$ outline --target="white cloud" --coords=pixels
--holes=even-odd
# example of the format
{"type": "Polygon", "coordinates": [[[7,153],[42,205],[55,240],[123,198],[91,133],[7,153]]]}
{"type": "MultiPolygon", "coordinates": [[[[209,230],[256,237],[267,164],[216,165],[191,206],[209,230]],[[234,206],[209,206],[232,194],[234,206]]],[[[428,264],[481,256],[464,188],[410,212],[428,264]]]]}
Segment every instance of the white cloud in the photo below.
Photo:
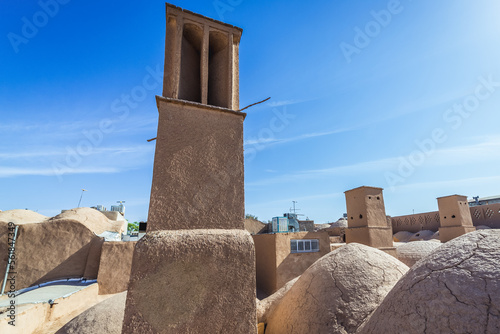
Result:
{"type": "Polygon", "coordinates": [[[3,165],[0,169],[0,178],[8,177],[34,175],[45,176],[57,176],[73,174],[90,174],[117,173],[133,169],[152,162],[153,158],[154,145],[149,145],[145,145],[106,147],[97,147],[88,152],[83,155],[78,153],[77,148],[71,148],[72,153],[68,153],[67,151],[51,149],[45,151],[9,152],[0,154],[0,160],[3,160],[3,165]]]}
{"type": "MultiPolygon", "coordinates": [[[[467,164],[488,163],[500,163],[500,136],[498,137],[490,137],[489,141],[485,142],[442,149],[437,149],[428,157],[425,160],[421,166],[415,166],[415,171],[422,168],[449,167],[463,166],[467,164]]],[[[405,156],[391,157],[329,168],[298,171],[282,175],[277,176],[273,178],[263,179],[246,183],[246,186],[264,186],[272,184],[284,183],[321,177],[343,176],[356,174],[361,175],[366,172],[382,174],[386,172],[392,172],[396,173],[402,158],[406,158],[409,156],[405,156]]]]}
{"type": "MultiPolygon", "coordinates": [[[[0,167],[0,178],[12,177],[19,176],[58,176],[59,174],[57,170],[52,168],[33,168],[11,167],[0,167]]],[[[109,167],[98,167],[96,168],[69,168],[65,170],[65,174],[94,174],[113,173],[117,173],[121,171],[117,168],[109,167]]]]}
{"type": "Polygon", "coordinates": [[[300,100],[293,99],[289,100],[273,101],[272,101],[268,103],[268,106],[273,107],[278,107],[283,106],[296,104],[301,103],[306,101],[308,100],[300,100]]]}
{"type": "Polygon", "coordinates": [[[285,183],[302,180],[335,175],[342,175],[359,174],[367,171],[382,170],[386,170],[398,162],[398,158],[388,158],[384,159],[362,162],[354,164],[335,167],[330,168],[306,170],[282,175],[272,178],[265,179],[246,183],[245,186],[264,186],[272,184],[285,183]]]}
{"type": "Polygon", "coordinates": [[[284,138],[266,138],[252,139],[248,139],[244,141],[244,146],[259,145],[265,145],[258,148],[262,150],[271,145],[276,144],[280,144],[292,142],[312,138],[326,136],[345,132],[350,131],[355,128],[346,128],[344,129],[339,129],[331,131],[321,132],[317,132],[299,135],[294,137],[284,138]]]}
{"type": "MultiPolygon", "coordinates": [[[[63,157],[68,154],[68,151],[64,149],[41,149],[34,151],[18,151],[6,152],[0,153],[0,159],[6,160],[10,160],[30,158],[57,157],[63,157]]],[[[84,156],[100,155],[121,154],[152,151],[155,147],[152,145],[136,145],[134,146],[104,147],[94,147],[84,156]]],[[[75,147],[72,149],[76,151],[75,147]]]]}
{"type": "Polygon", "coordinates": [[[478,177],[458,179],[440,181],[424,182],[419,182],[401,185],[402,186],[396,186],[394,190],[405,190],[434,189],[440,189],[448,187],[453,187],[459,185],[463,187],[469,186],[478,187],[482,184],[490,185],[493,182],[500,182],[500,176],[484,176],[482,177],[478,177]]]}

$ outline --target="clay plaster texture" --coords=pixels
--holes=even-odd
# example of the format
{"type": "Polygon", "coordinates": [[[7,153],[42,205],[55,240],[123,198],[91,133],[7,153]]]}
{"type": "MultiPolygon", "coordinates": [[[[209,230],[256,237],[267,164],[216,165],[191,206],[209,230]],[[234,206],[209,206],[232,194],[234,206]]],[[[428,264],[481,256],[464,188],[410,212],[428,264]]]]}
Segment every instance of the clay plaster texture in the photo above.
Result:
{"type": "Polygon", "coordinates": [[[267,316],[274,311],[274,310],[279,304],[286,293],[293,285],[297,281],[300,276],[286,283],[286,284],[273,294],[264,299],[257,302],[257,319],[258,323],[267,322],[267,316]]]}
{"type": "MultiPolygon", "coordinates": [[[[16,261],[13,266],[18,274],[16,280],[16,289],[21,289],[37,284],[63,278],[79,278],[83,277],[93,279],[97,278],[100,255],[103,239],[97,236],[85,226],[78,221],[70,219],[55,219],[37,223],[20,224],[16,244],[16,261]]],[[[0,253],[7,255],[7,223],[0,221],[0,253]]],[[[2,258],[1,272],[5,272],[7,257],[2,258]]],[[[4,279],[2,274],[0,281],[4,279]]]]}
{"type": "Polygon", "coordinates": [[[348,227],[364,227],[368,226],[373,227],[387,227],[387,218],[386,218],[384,201],[381,188],[369,187],[364,186],[357,188],[345,192],[348,221],[348,227]]]}
{"type": "Polygon", "coordinates": [[[114,294],[127,290],[130,277],[133,255],[134,249],[136,242],[104,242],[101,253],[99,270],[97,278],[99,286],[99,294],[114,294]]]}
{"type": "Polygon", "coordinates": [[[382,189],[380,188],[362,186],[345,192],[348,221],[348,228],[345,232],[346,243],[355,242],[382,249],[392,254],[394,250],[392,242],[392,228],[386,215],[382,189]]]}
{"type": "Polygon", "coordinates": [[[257,333],[256,315],[255,268],[255,257],[253,241],[249,233],[243,230],[179,230],[149,232],[138,242],[135,249],[131,276],[127,298],[123,333],[245,333],[257,333]]]}
{"type": "MultiPolygon", "coordinates": [[[[393,217],[392,220],[393,232],[403,231],[417,232],[420,230],[425,229],[434,231],[438,231],[440,224],[440,219],[438,210],[433,212],[423,213],[403,216],[393,217]]],[[[473,224],[476,228],[482,225],[488,226],[491,228],[500,228],[500,203],[483,205],[469,207],[470,212],[473,224]]]]}
{"type": "Polygon", "coordinates": [[[286,293],[277,307],[267,318],[267,334],[340,333],[355,333],[357,329],[365,319],[379,304],[394,285],[407,271],[408,267],[393,257],[377,249],[356,243],[350,243],[324,256],[307,269],[286,293]]]}
{"type": "Polygon", "coordinates": [[[106,231],[115,232],[123,232],[123,221],[110,221],[104,214],[97,210],[92,208],[82,207],[65,211],[57,216],[50,218],[51,221],[62,219],[69,220],[75,220],[81,223],[97,235],[99,235],[106,231]]]}
{"type": "Polygon", "coordinates": [[[500,261],[500,230],[481,230],[458,237],[444,244],[422,260],[416,263],[391,291],[365,324],[360,333],[500,333],[500,327],[500,261]]]}
{"type": "Polygon", "coordinates": [[[245,218],[247,219],[244,219],[244,228],[251,234],[256,234],[263,233],[267,232],[267,224],[265,224],[257,220],[249,218],[245,218]]]}
{"type": "MultiPolygon", "coordinates": [[[[91,208],[76,208],[64,212],[54,217],[50,218],[28,210],[8,210],[0,213],[0,253],[7,255],[7,232],[8,222],[14,222],[19,228],[16,246],[16,260],[15,267],[19,274],[16,283],[16,289],[22,289],[37,284],[61,278],[79,278],[83,277],[93,279],[97,278],[101,253],[103,238],[96,236],[106,231],[119,232],[123,226],[123,222],[112,222],[100,212],[91,208]]],[[[4,272],[6,267],[6,258],[1,257],[0,270],[4,272]]]]}
{"type": "Polygon", "coordinates": [[[411,267],[419,260],[425,257],[441,245],[442,244],[437,242],[431,241],[417,241],[401,244],[396,247],[397,257],[400,261],[411,267]]]}
{"type": "Polygon", "coordinates": [[[267,295],[271,295],[277,290],[276,283],[277,278],[276,251],[275,235],[273,234],[252,235],[255,246],[256,264],[256,284],[258,289],[262,291],[267,295]]]}
{"type": "Polygon", "coordinates": [[[409,242],[410,238],[412,237],[414,233],[406,231],[399,231],[393,235],[393,241],[396,242],[409,242]]]}
{"type": "Polygon", "coordinates": [[[345,235],[345,231],[347,228],[347,226],[343,227],[337,226],[332,226],[326,229],[325,229],[330,236],[339,236],[343,237],[345,235]]]}
{"type": "Polygon", "coordinates": [[[12,210],[0,211],[0,222],[12,222],[18,225],[26,223],[37,223],[42,222],[50,218],[33,211],[29,210],[17,209],[12,210]]]}
{"type": "Polygon", "coordinates": [[[425,213],[420,213],[416,214],[393,217],[391,219],[391,224],[393,228],[394,233],[402,231],[406,231],[410,232],[415,233],[422,230],[426,230],[437,231],[439,227],[440,223],[439,212],[427,212],[425,213]]]}
{"type": "Polygon", "coordinates": [[[429,230],[423,230],[413,234],[410,238],[409,241],[418,241],[429,240],[433,238],[434,232],[429,230]]]}
{"type": "Polygon", "coordinates": [[[166,30],[163,96],[168,98],[184,100],[217,106],[234,110],[239,110],[239,44],[241,37],[242,29],[180,8],[166,3],[166,30]]]}
{"type": "Polygon", "coordinates": [[[306,232],[284,233],[254,235],[256,257],[257,287],[268,295],[272,294],[283,286],[289,281],[300,275],[316,261],[330,251],[330,243],[327,231],[320,231],[318,232],[306,232]],[[319,240],[319,252],[301,253],[291,253],[291,239],[315,239],[319,240]]]}
{"type": "Polygon", "coordinates": [[[476,230],[487,229],[491,229],[491,227],[483,225],[478,225],[480,226],[476,226],[476,230]]]}
{"type": "Polygon", "coordinates": [[[494,204],[489,204],[471,207],[470,206],[470,210],[474,226],[479,227],[477,226],[485,225],[491,228],[500,228],[500,203],[496,203],[494,204]]]}
{"type": "Polygon", "coordinates": [[[243,126],[244,114],[218,111],[210,107],[166,100],[158,98],[159,114],[160,112],[148,222],[148,231],[187,229],[228,229],[243,228],[244,210],[243,139],[243,126]]]}
{"type": "Polygon", "coordinates": [[[254,245],[249,233],[244,230],[243,122],[246,114],[234,110],[239,110],[238,73],[238,47],[242,30],[171,5],[166,4],[166,41],[163,97],[157,97],[159,119],[148,221],[147,234],[135,246],[122,333],[253,333],[257,332],[256,315],[255,262],[254,245]]]}
{"type": "Polygon", "coordinates": [[[55,333],[58,334],[121,334],[122,324],[124,316],[124,312],[126,299],[126,292],[122,292],[97,304],[81,313],[66,324],[55,333]]]}
{"type": "Polygon", "coordinates": [[[446,242],[452,239],[469,232],[475,231],[472,220],[469,207],[466,196],[454,195],[437,198],[438,202],[440,221],[439,233],[441,242],[446,242]]]}

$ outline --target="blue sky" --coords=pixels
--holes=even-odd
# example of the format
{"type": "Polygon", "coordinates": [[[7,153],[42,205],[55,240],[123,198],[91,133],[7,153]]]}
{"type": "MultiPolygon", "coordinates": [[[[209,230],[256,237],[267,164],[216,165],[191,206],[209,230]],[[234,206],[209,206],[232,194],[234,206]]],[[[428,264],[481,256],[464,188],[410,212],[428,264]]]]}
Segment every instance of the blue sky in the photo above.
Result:
{"type": "MultiPolygon", "coordinates": [[[[277,1],[218,0],[214,1],[172,1],[176,5],[244,28],[240,46],[240,103],[242,107],[271,96],[270,101],[249,109],[244,125],[246,211],[265,221],[288,210],[295,199],[302,213],[319,223],[337,220],[345,211],[344,191],[363,185],[383,187],[387,214],[398,215],[437,210],[436,197],[458,193],[469,197],[499,195],[500,131],[500,43],[499,2],[494,0],[394,1],[277,1]]],[[[77,206],[82,187],[88,190],[83,196],[82,206],[102,204],[108,207],[119,200],[126,201],[127,218],[132,221],[145,220],[147,216],[155,145],[145,141],[156,136],[157,112],[154,95],[160,95],[164,56],[165,10],[163,1],[106,3],[94,1],[62,0],[0,2],[0,210],[28,208],[49,216],[77,206]]]]}

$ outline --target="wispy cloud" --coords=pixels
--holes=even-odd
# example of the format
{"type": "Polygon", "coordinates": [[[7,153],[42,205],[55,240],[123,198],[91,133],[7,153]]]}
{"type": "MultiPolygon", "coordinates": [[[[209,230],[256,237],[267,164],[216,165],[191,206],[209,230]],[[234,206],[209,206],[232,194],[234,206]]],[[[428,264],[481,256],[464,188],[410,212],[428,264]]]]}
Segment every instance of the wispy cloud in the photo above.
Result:
{"type": "MultiPolygon", "coordinates": [[[[246,183],[246,186],[265,186],[275,184],[325,177],[353,175],[354,174],[362,175],[364,173],[381,173],[396,170],[404,156],[400,156],[360,162],[358,163],[321,169],[315,169],[299,171],[280,175],[272,178],[258,180],[246,183]]],[[[490,137],[487,142],[483,142],[479,143],[435,150],[433,153],[420,168],[447,167],[460,166],[466,164],[475,164],[479,161],[482,163],[500,162],[500,136],[498,137],[490,137]]]]}
{"type": "Polygon", "coordinates": [[[256,145],[263,145],[267,146],[275,144],[281,144],[298,141],[307,139],[312,138],[326,136],[330,135],[337,134],[353,130],[355,128],[342,128],[344,129],[339,129],[331,131],[322,132],[318,132],[303,134],[294,137],[282,138],[271,138],[249,139],[245,140],[244,143],[245,146],[256,145]]]}
{"type": "Polygon", "coordinates": [[[45,151],[41,151],[19,152],[13,152],[1,153],[0,151],[0,159],[4,160],[23,159],[28,158],[47,157],[51,157],[63,155],[66,153],[63,151],[45,151]]]}
{"type": "Polygon", "coordinates": [[[277,107],[291,105],[300,103],[308,101],[309,100],[305,100],[292,99],[290,100],[271,101],[266,104],[271,107],[277,107]]]}
{"type": "MultiPolygon", "coordinates": [[[[24,151],[0,152],[0,159],[5,160],[10,160],[30,158],[40,158],[49,157],[51,158],[64,156],[68,154],[67,150],[61,149],[43,149],[35,151],[24,151]]],[[[119,154],[123,154],[139,152],[148,152],[153,150],[155,148],[151,145],[135,145],[137,146],[109,147],[96,147],[91,150],[86,156],[109,154],[115,155],[119,154]]]]}
{"type": "MultiPolygon", "coordinates": [[[[12,177],[19,176],[56,176],[58,175],[55,169],[51,168],[28,168],[6,167],[0,167],[0,178],[12,177]]],[[[95,174],[112,173],[116,173],[120,172],[120,169],[111,167],[98,167],[94,168],[76,168],[68,169],[65,174],[95,174]]]]}
{"type": "Polygon", "coordinates": [[[98,122],[86,121],[79,120],[77,121],[62,121],[42,122],[38,121],[35,123],[15,121],[13,122],[0,124],[0,131],[3,133],[13,133],[20,132],[24,134],[31,134],[28,132],[35,131],[76,131],[80,129],[95,127],[98,122]]]}
{"type": "Polygon", "coordinates": [[[106,120],[106,128],[112,129],[110,132],[114,135],[126,133],[127,135],[144,132],[149,132],[154,133],[157,128],[157,116],[144,117],[130,116],[129,118],[122,120],[106,117],[88,120],[67,121],[69,120],[44,122],[36,121],[36,123],[30,122],[15,121],[7,123],[0,124],[0,136],[7,135],[19,134],[25,137],[37,137],[42,133],[45,139],[49,138],[66,139],[82,136],[84,131],[95,131],[100,129],[100,122],[106,120]]]}
{"type": "Polygon", "coordinates": [[[274,184],[287,183],[291,182],[335,175],[345,175],[358,174],[369,171],[378,170],[386,170],[398,162],[398,158],[388,158],[379,160],[367,161],[354,164],[322,169],[315,169],[299,171],[293,173],[289,173],[272,178],[264,179],[246,183],[245,186],[265,186],[274,184]]]}
{"type": "Polygon", "coordinates": [[[438,189],[442,189],[448,187],[454,187],[459,184],[462,187],[468,186],[472,186],[477,187],[482,184],[490,184],[493,182],[500,182],[500,176],[483,176],[479,177],[458,179],[438,181],[426,182],[419,182],[406,184],[394,187],[397,190],[405,190],[438,189]]]}
{"type": "Polygon", "coordinates": [[[154,145],[136,145],[128,147],[127,146],[107,147],[96,147],[84,155],[77,154],[77,148],[72,148],[72,153],[61,149],[54,149],[35,151],[0,153],[0,159],[3,165],[0,169],[0,178],[9,177],[33,175],[44,176],[52,176],[76,174],[92,174],[115,173],[131,170],[152,162],[154,145]]]}

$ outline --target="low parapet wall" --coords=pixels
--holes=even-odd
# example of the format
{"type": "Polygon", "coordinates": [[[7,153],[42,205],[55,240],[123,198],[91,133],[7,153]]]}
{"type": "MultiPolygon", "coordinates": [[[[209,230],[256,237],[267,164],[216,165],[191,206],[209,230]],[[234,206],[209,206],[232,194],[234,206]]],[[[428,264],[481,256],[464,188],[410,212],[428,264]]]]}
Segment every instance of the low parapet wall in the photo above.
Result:
{"type": "Polygon", "coordinates": [[[497,204],[475,206],[470,208],[472,218],[474,226],[484,225],[493,228],[500,228],[500,203],[496,203],[497,204]]]}
{"type": "MultiPolygon", "coordinates": [[[[99,263],[103,239],[97,236],[84,225],[77,221],[69,219],[60,219],[56,220],[49,220],[39,223],[28,223],[19,225],[13,260],[9,272],[16,272],[15,282],[13,289],[18,290],[42,283],[65,278],[80,278],[97,279],[99,263]]],[[[2,283],[7,266],[9,239],[8,223],[0,221],[0,283],[2,283]]]]}
{"type": "Polygon", "coordinates": [[[407,231],[415,233],[422,230],[430,230],[436,232],[440,225],[439,211],[430,212],[417,214],[394,217],[392,217],[391,221],[394,234],[400,231],[407,231]]]}
{"type": "MultiPolygon", "coordinates": [[[[430,212],[417,214],[394,217],[391,220],[394,233],[401,231],[417,232],[421,230],[430,230],[436,232],[440,225],[439,211],[430,212]]],[[[492,228],[496,228],[500,229],[500,203],[495,203],[497,204],[474,206],[470,208],[471,215],[474,226],[484,225],[492,228]]]]}
{"type": "Polygon", "coordinates": [[[130,277],[134,248],[137,242],[105,242],[102,247],[99,270],[97,278],[99,286],[99,294],[114,294],[127,290],[130,277]]]}

